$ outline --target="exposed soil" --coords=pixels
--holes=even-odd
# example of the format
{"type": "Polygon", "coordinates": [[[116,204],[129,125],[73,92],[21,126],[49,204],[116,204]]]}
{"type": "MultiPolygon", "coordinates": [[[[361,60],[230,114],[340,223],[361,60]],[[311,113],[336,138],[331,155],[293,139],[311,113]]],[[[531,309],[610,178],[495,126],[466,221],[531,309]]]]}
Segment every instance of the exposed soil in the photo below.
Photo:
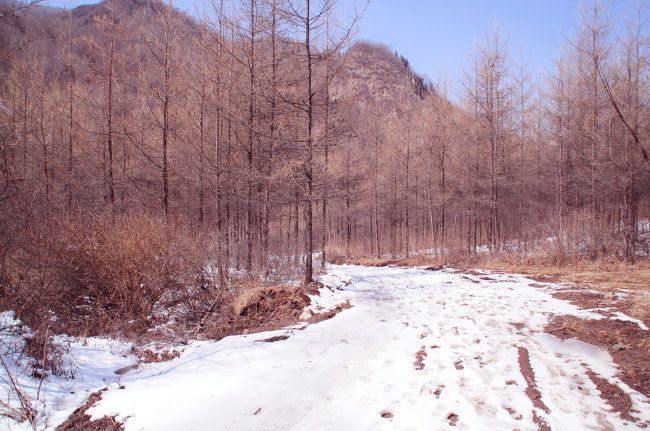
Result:
{"type": "Polygon", "coordinates": [[[280,336],[276,336],[260,340],[257,341],[264,342],[271,342],[282,341],[287,339],[290,337],[287,335],[278,335],[280,336]]]}
{"type": "Polygon", "coordinates": [[[427,356],[427,354],[425,350],[425,346],[422,346],[420,350],[415,354],[416,360],[414,363],[414,366],[416,370],[421,370],[425,368],[424,360],[427,356]]]}
{"type": "Polygon", "coordinates": [[[603,399],[618,412],[621,418],[635,422],[639,419],[634,417],[630,414],[632,407],[632,401],[629,395],[619,388],[617,385],[610,383],[607,379],[603,378],[590,369],[587,374],[592,382],[595,384],[600,392],[603,399]]]}
{"type": "Polygon", "coordinates": [[[311,318],[307,321],[310,323],[318,323],[322,321],[327,320],[332,318],[343,310],[351,308],[353,306],[347,300],[346,302],[338,305],[333,309],[325,312],[317,313],[313,314],[311,318]]]}
{"type": "Polygon", "coordinates": [[[608,351],[620,369],[619,376],[625,383],[646,396],[650,397],[650,331],[641,329],[637,323],[615,319],[586,320],[572,316],[560,315],[554,317],[545,328],[545,331],[561,339],[575,338],[588,343],[600,346],[608,351]]]}
{"type": "Polygon", "coordinates": [[[515,410],[509,407],[505,407],[504,409],[516,420],[521,420],[523,419],[523,415],[520,414],[515,410]]]}
{"type": "Polygon", "coordinates": [[[445,266],[438,265],[440,266],[430,266],[425,268],[425,270],[432,271],[439,271],[445,268],[443,267],[445,266]]]}
{"type": "Polygon", "coordinates": [[[525,391],[526,395],[530,398],[534,406],[548,413],[549,411],[548,407],[543,402],[541,398],[541,393],[536,385],[534,372],[530,363],[528,350],[524,347],[518,346],[518,360],[521,374],[523,375],[527,383],[527,387],[525,391]]]}
{"type": "Polygon", "coordinates": [[[58,431],[120,431],[124,430],[123,424],[115,420],[115,417],[111,417],[105,416],[99,419],[93,421],[86,411],[92,407],[95,403],[101,399],[101,391],[98,391],[91,394],[83,405],[78,408],[60,425],[55,429],[58,431]]]}
{"type": "Polygon", "coordinates": [[[134,348],[133,352],[138,358],[140,363],[153,363],[166,362],[178,357],[182,354],[176,349],[162,349],[158,351],[154,350],[150,348],[134,348]]]}
{"type": "MultiPolygon", "coordinates": [[[[559,299],[565,300],[586,309],[599,309],[613,307],[616,303],[610,299],[605,299],[605,295],[602,293],[585,290],[570,289],[556,292],[553,293],[553,296],[559,299]]],[[[604,310],[599,310],[602,315],[604,310]]],[[[605,313],[609,315],[612,313],[605,313]]]]}
{"type": "Polygon", "coordinates": [[[474,269],[466,269],[458,268],[460,269],[455,269],[451,271],[452,273],[457,274],[464,274],[478,276],[483,276],[484,274],[474,269]]]}
{"type": "Polygon", "coordinates": [[[562,280],[559,276],[555,275],[537,274],[533,274],[531,275],[527,275],[527,279],[528,278],[539,283],[558,283],[562,281],[562,280]]]}
{"type": "Polygon", "coordinates": [[[526,324],[522,322],[511,322],[511,326],[512,324],[518,331],[522,331],[526,326],[526,324]]]}
{"type": "Polygon", "coordinates": [[[550,427],[544,418],[538,415],[536,411],[533,410],[533,422],[538,425],[538,430],[541,431],[551,431],[550,427]]]}
{"type": "Polygon", "coordinates": [[[571,288],[552,293],[556,298],[568,301],[582,308],[591,310],[607,317],[615,317],[615,313],[619,312],[638,319],[646,325],[646,327],[650,327],[650,298],[646,298],[628,293],[623,294],[614,290],[598,291],[589,290],[581,288],[571,288]]]}
{"type": "MultiPolygon", "coordinates": [[[[534,407],[542,410],[547,413],[551,412],[542,400],[541,393],[536,385],[534,372],[530,363],[529,354],[528,350],[524,347],[518,346],[518,360],[521,374],[523,375],[527,383],[526,394],[532,402],[534,407]]],[[[550,431],[551,429],[544,419],[544,418],[538,415],[536,410],[533,408],[533,420],[535,424],[537,424],[539,431],[550,431]]]]}

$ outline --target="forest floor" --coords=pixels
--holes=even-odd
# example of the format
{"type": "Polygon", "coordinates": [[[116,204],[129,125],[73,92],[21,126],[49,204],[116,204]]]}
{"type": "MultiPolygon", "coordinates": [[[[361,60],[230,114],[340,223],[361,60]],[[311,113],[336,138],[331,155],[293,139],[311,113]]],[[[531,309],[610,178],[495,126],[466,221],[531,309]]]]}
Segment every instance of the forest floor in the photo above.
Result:
{"type": "MultiPolygon", "coordinates": [[[[313,324],[300,323],[277,331],[231,336],[216,342],[191,341],[183,345],[157,347],[161,362],[137,363],[129,345],[102,339],[68,340],[69,351],[77,366],[74,379],[47,377],[41,390],[39,428],[80,429],[172,430],[181,429],[283,430],[354,429],[518,429],[522,430],[605,429],[650,429],[650,319],[641,312],[647,308],[648,292],[618,287],[601,290],[562,281],[554,276],[517,275],[500,271],[442,268],[368,267],[333,265],[319,279],[326,285],[311,297],[310,311],[321,314],[338,306],[342,312],[327,315],[332,318],[313,324]]],[[[40,382],[15,372],[26,395],[32,394],[40,382]]],[[[32,429],[24,423],[8,429],[32,429]]]]}

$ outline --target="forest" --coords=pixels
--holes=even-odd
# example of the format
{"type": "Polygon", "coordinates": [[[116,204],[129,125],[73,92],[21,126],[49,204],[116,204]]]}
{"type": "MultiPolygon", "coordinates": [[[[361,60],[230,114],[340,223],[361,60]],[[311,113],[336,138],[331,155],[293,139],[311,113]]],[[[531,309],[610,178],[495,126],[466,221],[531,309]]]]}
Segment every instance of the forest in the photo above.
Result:
{"type": "Polygon", "coordinates": [[[647,261],[650,206],[650,97],[647,4],[632,2],[625,16],[611,16],[599,1],[588,2],[575,11],[579,24],[558,50],[553,68],[536,80],[497,28],[478,40],[467,61],[461,82],[431,81],[414,71],[406,58],[379,43],[354,40],[354,29],[364,10],[342,12],[337,0],[212,0],[194,17],[158,0],[109,0],[68,10],[2,0],[0,20],[0,279],[3,308],[16,310],[36,328],[53,312],[67,331],[99,333],[136,318],[151,319],[160,305],[167,310],[200,294],[217,299],[235,285],[311,281],[324,262],[383,262],[405,260],[453,264],[489,258],[564,263],[578,260],[647,261]],[[449,96],[451,86],[461,89],[457,99],[449,96]]]}

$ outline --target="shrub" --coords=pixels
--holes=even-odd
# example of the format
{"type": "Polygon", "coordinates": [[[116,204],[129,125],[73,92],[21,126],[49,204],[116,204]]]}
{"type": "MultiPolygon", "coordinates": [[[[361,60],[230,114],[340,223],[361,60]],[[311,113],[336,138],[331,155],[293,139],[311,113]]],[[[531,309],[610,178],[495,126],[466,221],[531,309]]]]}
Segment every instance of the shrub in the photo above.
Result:
{"type": "Polygon", "coordinates": [[[48,231],[32,232],[30,246],[14,256],[10,286],[17,317],[34,327],[39,327],[48,314],[54,314],[54,329],[76,335],[94,335],[120,331],[127,333],[142,333],[157,322],[169,318],[172,307],[200,290],[211,286],[203,270],[210,248],[207,239],[193,237],[177,227],[154,217],[143,215],[125,215],[113,217],[70,218],[51,222],[48,231]]]}

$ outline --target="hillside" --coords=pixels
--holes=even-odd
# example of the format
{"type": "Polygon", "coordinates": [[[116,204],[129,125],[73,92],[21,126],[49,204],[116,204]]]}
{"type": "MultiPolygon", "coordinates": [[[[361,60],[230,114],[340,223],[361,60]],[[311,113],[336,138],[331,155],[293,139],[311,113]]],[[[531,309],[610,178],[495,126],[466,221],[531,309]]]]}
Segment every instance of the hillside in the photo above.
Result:
{"type": "Polygon", "coordinates": [[[390,106],[395,107],[407,99],[413,99],[417,96],[427,97],[432,91],[430,85],[425,85],[417,74],[413,73],[407,63],[385,45],[368,41],[357,41],[345,53],[342,69],[334,81],[332,95],[333,99],[352,98],[364,109],[368,105],[382,106],[386,108],[390,106]]]}

